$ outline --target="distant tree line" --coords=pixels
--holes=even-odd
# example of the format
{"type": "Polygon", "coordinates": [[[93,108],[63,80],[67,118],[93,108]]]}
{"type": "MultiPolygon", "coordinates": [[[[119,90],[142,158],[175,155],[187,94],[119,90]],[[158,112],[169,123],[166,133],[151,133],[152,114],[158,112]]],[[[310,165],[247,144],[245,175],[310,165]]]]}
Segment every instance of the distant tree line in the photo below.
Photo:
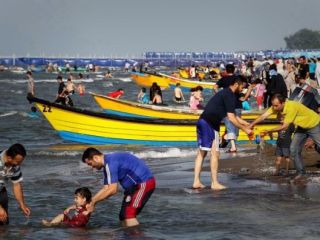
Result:
{"type": "Polygon", "coordinates": [[[320,49],[320,31],[315,31],[308,29],[304,28],[289,36],[284,38],[286,45],[287,49],[320,49]]]}

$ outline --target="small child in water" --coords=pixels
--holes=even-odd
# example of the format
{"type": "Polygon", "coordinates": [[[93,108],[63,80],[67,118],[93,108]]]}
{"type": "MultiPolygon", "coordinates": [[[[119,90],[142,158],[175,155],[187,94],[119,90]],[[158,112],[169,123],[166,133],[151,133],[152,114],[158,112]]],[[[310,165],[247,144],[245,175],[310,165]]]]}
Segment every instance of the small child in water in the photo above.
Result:
{"type": "MultiPolygon", "coordinates": [[[[293,124],[290,124],[286,130],[283,130],[278,132],[278,136],[276,144],[276,153],[275,151],[276,159],[275,161],[276,169],[275,175],[280,175],[280,170],[282,162],[286,161],[285,162],[285,174],[288,175],[290,160],[290,148],[292,133],[294,132],[295,128],[293,124]]],[[[282,124],[283,122],[283,117],[282,115],[278,115],[278,119],[279,119],[282,124]]]]}
{"type": "Polygon", "coordinates": [[[146,88],[144,87],[142,87],[137,97],[138,101],[139,102],[144,104],[148,104],[149,102],[149,98],[146,93],[146,88]]]}
{"type": "Polygon", "coordinates": [[[42,220],[42,224],[46,226],[52,226],[63,225],[71,227],[83,227],[88,223],[90,216],[87,211],[86,209],[86,205],[91,202],[92,195],[90,190],[86,187],[84,187],[76,189],[75,194],[75,199],[74,197],[75,204],[71,206],[64,210],[64,213],[59,214],[50,221],[46,220],[42,220]],[[72,210],[76,211],[72,217],[68,216],[68,215],[71,210],[72,210]]]}

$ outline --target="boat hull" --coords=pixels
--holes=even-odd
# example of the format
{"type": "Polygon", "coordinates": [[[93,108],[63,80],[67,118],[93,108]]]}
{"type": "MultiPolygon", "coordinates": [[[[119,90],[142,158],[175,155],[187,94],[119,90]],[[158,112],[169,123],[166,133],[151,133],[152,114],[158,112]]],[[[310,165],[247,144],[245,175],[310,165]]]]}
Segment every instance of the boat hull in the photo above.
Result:
{"type": "MultiPolygon", "coordinates": [[[[151,118],[174,119],[193,120],[197,120],[202,112],[202,110],[193,110],[178,108],[168,107],[156,105],[143,104],[125,100],[112,98],[94,93],[90,93],[101,108],[107,113],[113,114],[121,116],[129,116],[143,118],[151,118]]],[[[263,113],[261,112],[254,112],[244,111],[241,118],[248,120],[254,120],[263,113]]],[[[273,115],[270,119],[275,119],[275,115],[273,115]]]]}
{"type": "Polygon", "coordinates": [[[129,101],[118,99],[116,99],[92,93],[90,93],[94,98],[99,105],[105,112],[122,116],[131,116],[143,118],[153,118],[172,119],[195,120],[199,118],[201,111],[196,111],[198,110],[193,111],[185,109],[176,109],[168,107],[164,107],[155,105],[144,104],[136,103],[129,101]]]}
{"type": "Polygon", "coordinates": [[[146,87],[150,88],[155,81],[162,89],[165,89],[169,87],[169,80],[166,78],[161,76],[150,74],[144,73],[132,72],[130,77],[140,86],[146,87]]]}
{"type": "Polygon", "coordinates": [[[164,74],[161,73],[160,75],[168,79],[170,89],[174,89],[175,88],[177,83],[179,83],[182,90],[182,91],[186,92],[190,92],[191,89],[197,87],[197,86],[201,86],[202,87],[204,92],[207,92],[212,93],[214,88],[215,84],[214,82],[209,82],[194,80],[190,80],[179,78],[178,78],[164,74]]]}
{"type": "MultiPolygon", "coordinates": [[[[94,144],[136,144],[162,146],[196,146],[196,121],[192,120],[188,121],[180,120],[143,119],[118,117],[111,115],[80,109],[63,106],[40,99],[29,99],[34,102],[39,110],[63,139],[81,143],[94,144]]],[[[244,132],[240,131],[239,139],[239,143],[248,142],[248,137],[244,132]]],[[[256,130],[259,131],[258,128],[269,129],[275,126],[273,124],[267,124],[259,125],[256,130]]],[[[221,133],[225,131],[224,127],[221,127],[221,133]]]]}

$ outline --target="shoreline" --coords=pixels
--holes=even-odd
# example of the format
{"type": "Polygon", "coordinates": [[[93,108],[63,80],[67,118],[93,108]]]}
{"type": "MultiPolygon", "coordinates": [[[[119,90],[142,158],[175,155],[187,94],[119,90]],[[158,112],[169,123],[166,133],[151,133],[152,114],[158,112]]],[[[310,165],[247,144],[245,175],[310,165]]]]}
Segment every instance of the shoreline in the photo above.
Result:
{"type": "MultiPolygon", "coordinates": [[[[245,150],[244,154],[232,153],[224,159],[219,161],[218,173],[224,173],[233,174],[250,179],[261,179],[273,181],[277,182],[283,180],[288,180],[288,177],[292,176],[296,173],[294,166],[293,159],[290,160],[289,171],[289,176],[274,176],[275,166],[275,145],[268,144],[266,143],[263,150],[259,151],[259,146],[251,144],[248,146],[252,147],[257,146],[256,148],[245,150]]],[[[307,174],[315,175],[320,174],[320,154],[313,149],[307,150],[304,149],[302,153],[303,160],[307,174]]],[[[210,171],[210,166],[205,166],[207,167],[203,167],[203,171],[210,171]]],[[[219,150],[222,152],[225,150],[219,150]]]]}

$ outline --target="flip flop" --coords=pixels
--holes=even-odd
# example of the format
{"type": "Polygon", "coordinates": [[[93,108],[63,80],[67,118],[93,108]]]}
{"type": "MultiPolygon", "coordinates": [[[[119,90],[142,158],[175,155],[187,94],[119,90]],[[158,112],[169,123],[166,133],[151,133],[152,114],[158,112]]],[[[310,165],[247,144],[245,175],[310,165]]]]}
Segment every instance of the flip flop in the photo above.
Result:
{"type": "Polygon", "coordinates": [[[225,152],[227,153],[236,153],[238,151],[236,150],[230,150],[230,149],[225,152]]]}

